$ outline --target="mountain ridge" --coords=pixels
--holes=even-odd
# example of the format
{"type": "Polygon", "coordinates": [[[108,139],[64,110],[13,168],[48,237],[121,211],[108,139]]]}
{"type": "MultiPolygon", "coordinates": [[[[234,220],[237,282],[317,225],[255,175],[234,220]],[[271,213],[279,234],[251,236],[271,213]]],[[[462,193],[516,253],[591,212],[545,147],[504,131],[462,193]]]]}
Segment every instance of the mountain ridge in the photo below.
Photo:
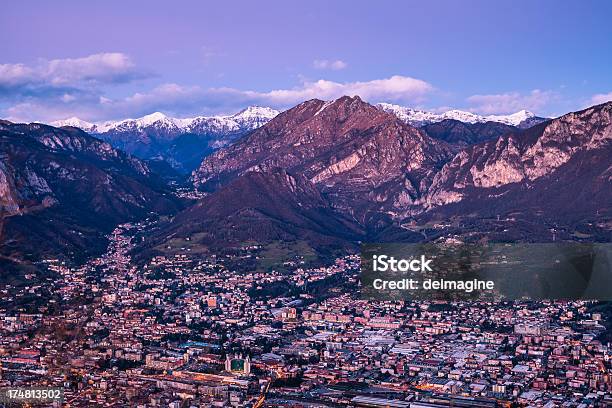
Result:
{"type": "Polygon", "coordinates": [[[454,119],[445,119],[441,121],[425,125],[421,127],[430,137],[461,147],[463,147],[497,138],[505,134],[517,131],[519,128],[514,126],[492,121],[471,123],[462,122],[454,119]]]}
{"type": "MultiPolygon", "coordinates": [[[[73,116],[62,120],[54,120],[47,124],[57,127],[69,126],[76,127],[91,133],[105,133],[133,123],[142,127],[149,126],[159,121],[166,121],[178,127],[183,127],[186,133],[191,131],[190,127],[195,122],[207,120],[244,120],[249,117],[260,121],[260,126],[282,112],[273,108],[251,105],[234,114],[227,115],[197,116],[185,118],[172,117],[158,111],[139,118],[130,118],[111,121],[89,122],[73,116]]],[[[441,113],[417,109],[405,106],[383,102],[373,105],[383,110],[394,114],[409,124],[419,127],[427,124],[436,123],[449,119],[472,124],[476,123],[495,122],[522,128],[532,126],[542,121],[549,120],[550,118],[539,117],[532,112],[523,109],[511,114],[503,115],[481,115],[457,109],[450,109],[441,113]]]]}
{"type": "Polygon", "coordinates": [[[612,137],[612,101],[576,112],[569,113],[551,121],[542,123],[526,130],[510,133],[498,139],[469,147],[459,153],[435,176],[427,199],[429,205],[448,204],[452,202],[460,201],[463,190],[471,188],[496,188],[515,183],[528,183],[550,174],[567,163],[577,152],[609,148],[612,137]]]}
{"type": "Polygon", "coordinates": [[[130,118],[112,121],[92,122],[84,121],[77,117],[72,117],[62,120],[49,121],[49,125],[56,127],[62,127],[67,126],[76,127],[89,133],[103,133],[124,128],[144,128],[159,122],[163,125],[172,125],[182,129],[184,133],[190,132],[204,121],[215,121],[219,123],[226,122],[226,126],[231,127],[239,127],[241,123],[245,124],[254,128],[259,123],[263,123],[277,115],[280,112],[271,108],[253,105],[245,108],[234,114],[228,115],[198,116],[183,118],[179,118],[168,116],[158,111],[138,118],[130,118]],[[251,120],[253,121],[247,124],[251,120]]]}

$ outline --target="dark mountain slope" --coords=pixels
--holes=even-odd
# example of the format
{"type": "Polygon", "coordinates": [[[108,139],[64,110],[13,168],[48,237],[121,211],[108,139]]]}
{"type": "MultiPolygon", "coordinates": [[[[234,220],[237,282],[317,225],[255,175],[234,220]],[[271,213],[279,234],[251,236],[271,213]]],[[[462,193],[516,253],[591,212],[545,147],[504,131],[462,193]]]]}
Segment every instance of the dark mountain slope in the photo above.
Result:
{"type": "Polygon", "coordinates": [[[342,248],[347,249],[363,235],[363,230],[355,223],[335,211],[317,190],[312,183],[302,176],[294,176],[280,168],[266,169],[254,169],[235,179],[195,205],[178,214],[171,223],[160,231],[149,243],[149,247],[154,247],[179,238],[183,243],[186,238],[190,239],[190,245],[196,244],[211,248],[239,246],[249,242],[264,244],[275,241],[287,243],[303,241],[320,253],[331,254],[342,248]]]}
{"type": "Polygon", "coordinates": [[[116,224],[142,218],[152,213],[170,214],[175,212],[182,206],[172,195],[162,180],[149,170],[146,164],[75,128],[60,129],[38,124],[2,124],[0,128],[0,185],[1,239],[0,254],[14,260],[27,259],[35,262],[46,256],[81,259],[100,250],[105,244],[104,235],[112,230],[116,224]]]}
{"type": "Polygon", "coordinates": [[[497,138],[505,134],[517,131],[516,127],[497,122],[472,123],[466,123],[451,119],[447,119],[442,121],[423,126],[422,128],[430,137],[463,147],[497,138]]]}

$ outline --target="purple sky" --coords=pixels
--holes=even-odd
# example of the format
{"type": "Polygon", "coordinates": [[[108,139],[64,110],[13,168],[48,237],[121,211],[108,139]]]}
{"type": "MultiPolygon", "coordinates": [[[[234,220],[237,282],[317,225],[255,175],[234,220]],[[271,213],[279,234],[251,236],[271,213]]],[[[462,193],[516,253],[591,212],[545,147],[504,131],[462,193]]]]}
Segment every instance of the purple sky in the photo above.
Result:
{"type": "Polygon", "coordinates": [[[595,0],[586,3],[563,1],[437,1],[417,2],[377,1],[240,2],[234,1],[205,2],[111,1],[54,1],[7,2],[0,16],[0,117],[15,120],[51,120],[77,116],[90,121],[140,116],[156,111],[178,116],[234,112],[251,103],[283,109],[310,98],[332,99],[343,94],[358,94],[370,102],[384,101],[433,110],[460,108],[483,114],[510,113],[524,108],[542,115],[556,115],[612,99],[612,23],[612,2],[595,0]]]}

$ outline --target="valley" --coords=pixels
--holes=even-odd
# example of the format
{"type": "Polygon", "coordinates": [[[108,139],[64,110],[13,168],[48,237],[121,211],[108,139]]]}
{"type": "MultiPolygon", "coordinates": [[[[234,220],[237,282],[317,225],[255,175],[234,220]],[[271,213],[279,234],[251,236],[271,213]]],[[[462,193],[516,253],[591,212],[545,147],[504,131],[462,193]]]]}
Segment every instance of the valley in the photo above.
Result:
{"type": "Polygon", "coordinates": [[[590,370],[594,364],[610,372],[601,340],[610,334],[600,322],[610,318],[605,304],[581,300],[558,302],[519,301],[495,303],[372,300],[361,297],[359,245],[365,242],[443,243],[542,242],[610,242],[612,102],[520,129],[519,123],[442,119],[416,128],[398,115],[354,97],[342,97],[332,101],[308,100],[224,144],[195,153],[191,142],[184,145],[191,158],[203,157],[189,176],[165,158],[151,158],[154,150],[134,150],[116,139],[106,142],[72,126],[57,128],[40,124],[0,123],[0,294],[0,382],[60,387],[70,406],[138,404],[176,405],[180,399],[205,406],[232,402],[233,406],[312,404],[323,407],[410,403],[494,407],[501,403],[534,399],[585,401],[579,390],[605,390],[606,376],[590,370]],[[576,377],[563,378],[570,358],[576,377]],[[532,338],[546,337],[534,350],[532,338]]]}
{"type": "MultiPolygon", "coordinates": [[[[22,260],[27,263],[54,256],[80,263],[106,246],[105,234],[119,222],[159,219],[140,247],[144,258],[174,247],[176,242],[185,242],[203,252],[239,248],[246,242],[274,246],[274,242],[303,243],[325,261],[357,248],[359,242],[416,242],[424,240],[503,241],[609,240],[610,200],[611,104],[605,104],[567,115],[523,130],[508,124],[476,121],[461,124],[464,128],[482,135],[475,138],[442,136],[438,131],[446,127],[451,118],[416,129],[397,116],[356,97],[343,97],[333,101],[309,100],[268,120],[232,144],[206,156],[188,181],[183,177],[179,183],[169,168],[153,166],[73,127],[55,128],[44,125],[2,124],[2,232],[2,254],[7,262],[22,260]]],[[[242,114],[261,112],[247,109],[242,114]]]]}

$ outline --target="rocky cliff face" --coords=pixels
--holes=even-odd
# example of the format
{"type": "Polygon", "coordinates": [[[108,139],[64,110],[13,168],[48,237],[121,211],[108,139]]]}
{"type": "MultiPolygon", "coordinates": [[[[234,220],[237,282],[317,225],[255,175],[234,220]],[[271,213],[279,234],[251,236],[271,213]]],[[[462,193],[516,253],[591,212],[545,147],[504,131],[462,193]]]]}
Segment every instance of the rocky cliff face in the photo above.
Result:
{"type": "Polygon", "coordinates": [[[0,159],[0,213],[4,216],[13,215],[18,213],[20,209],[15,187],[10,173],[5,164],[7,158],[4,154],[0,159]]]}
{"type": "Polygon", "coordinates": [[[470,147],[460,152],[436,174],[425,200],[425,205],[429,207],[458,202],[467,197],[474,195],[476,190],[490,190],[493,195],[495,190],[514,184],[527,185],[558,170],[579,154],[602,149],[610,149],[612,134],[612,102],[577,112],[568,114],[525,131],[511,133],[489,142],[470,147]]]}

